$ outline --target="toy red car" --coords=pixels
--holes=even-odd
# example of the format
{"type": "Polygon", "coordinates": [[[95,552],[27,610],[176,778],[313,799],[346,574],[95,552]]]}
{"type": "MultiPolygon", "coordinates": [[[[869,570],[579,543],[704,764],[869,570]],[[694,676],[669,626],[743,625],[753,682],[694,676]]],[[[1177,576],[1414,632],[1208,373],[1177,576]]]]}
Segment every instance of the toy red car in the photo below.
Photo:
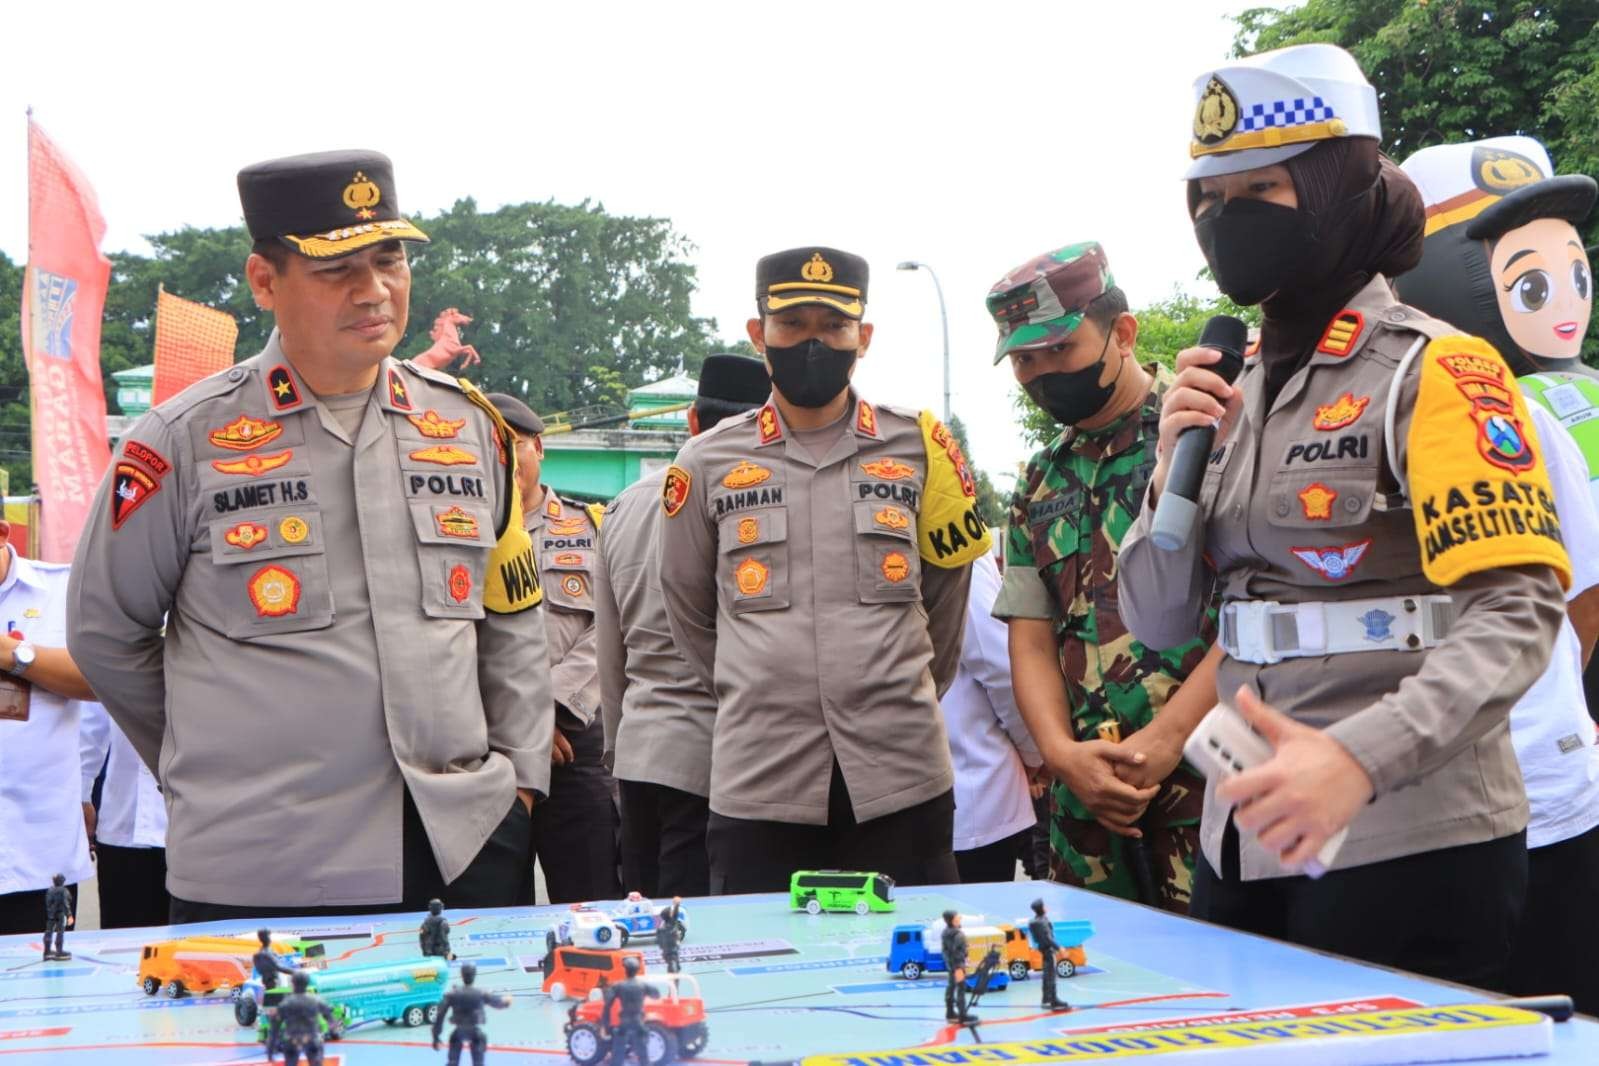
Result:
{"type": "MultiPolygon", "coordinates": [[[[704,1006],[697,980],[689,974],[671,974],[662,976],[640,977],[660,990],[659,998],[645,1000],[646,1048],[648,1062],[640,1066],[663,1066],[681,1057],[694,1058],[707,1046],[708,1035],[704,1006]]],[[[594,1066],[609,1054],[611,1046],[609,1027],[602,1033],[600,1023],[603,1006],[603,989],[595,988],[587,1000],[570,1009],[565,1030],[570,1057],[581,1066],[594,1066]]],[[[619,1005],[613,1004],[611,1022],[616,1022],[619,1005]]]]}

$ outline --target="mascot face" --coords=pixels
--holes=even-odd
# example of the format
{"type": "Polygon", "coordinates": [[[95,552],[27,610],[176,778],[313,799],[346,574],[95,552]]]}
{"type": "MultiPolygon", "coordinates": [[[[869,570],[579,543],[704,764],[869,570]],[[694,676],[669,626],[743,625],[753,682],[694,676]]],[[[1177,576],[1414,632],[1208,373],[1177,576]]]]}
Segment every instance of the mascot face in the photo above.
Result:
{"type": "Polygon", "coordinates": [[[1574,225],[1560,218],[1539,218],[1507,232],[1492,243],[1489,261],[1503,326],[1516,345],[1531,356],[1552,359],[1577,359],[1590,318],[1592,303],[1592,282],[1589,261],[1574,225]]]}

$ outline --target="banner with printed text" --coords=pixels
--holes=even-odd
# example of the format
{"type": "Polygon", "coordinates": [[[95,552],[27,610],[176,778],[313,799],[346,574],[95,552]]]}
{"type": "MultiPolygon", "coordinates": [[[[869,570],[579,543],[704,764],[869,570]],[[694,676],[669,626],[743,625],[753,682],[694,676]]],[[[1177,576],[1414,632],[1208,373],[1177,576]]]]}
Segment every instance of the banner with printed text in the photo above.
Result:
{"type": "Polygon", "coordinates": [[[30,118],[29,125],[29,254],[23,289],[22,328],[24,352],[30,378],[33,471],[42,501],[39,557],[47,561],[69,562],[109,459],[105,402],[99,358],[102,313],[109,280],[110,261],[98,251],[106,228],[93,191],[84,177],[30,118]]]}

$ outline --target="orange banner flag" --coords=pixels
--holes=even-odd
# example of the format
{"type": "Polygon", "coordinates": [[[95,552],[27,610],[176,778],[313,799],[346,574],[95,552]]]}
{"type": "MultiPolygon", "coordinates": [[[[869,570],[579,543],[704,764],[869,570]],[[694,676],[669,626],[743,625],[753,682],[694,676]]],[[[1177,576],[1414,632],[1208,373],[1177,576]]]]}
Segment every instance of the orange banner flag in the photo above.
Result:
{"type": "Polygon", "coordinates": [[[94,192],[84,176],[29,118],[29,254],[23,289],[22,341],[30,379],[33,474],[42,499],[39,557],[50,562],[69,562],[109,461],[105,400],[99,358],[102,313],[109,280],[110,262],[98,249],[106,228],[94,192]]]}
{"type": "Polygon", "coordinates": [[[158,405],[205,377],[228,368],[233,364],[238,326],[232,315],[168,293],[160,288],[155,322],[153,404],[158,405]]]}

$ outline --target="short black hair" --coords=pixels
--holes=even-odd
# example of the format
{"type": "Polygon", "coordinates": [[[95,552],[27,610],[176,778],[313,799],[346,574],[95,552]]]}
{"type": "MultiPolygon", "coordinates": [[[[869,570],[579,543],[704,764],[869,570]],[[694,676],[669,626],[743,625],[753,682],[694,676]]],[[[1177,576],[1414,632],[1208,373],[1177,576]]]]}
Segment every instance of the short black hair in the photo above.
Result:
{"type": "Polygon", "coordinates": [[[283,271],[287,267],[289,255],[294,254],[280,241],[274,238],[262,238],[253,242],[251,250],[253,254],[259,255],[270,263],[276,271],[283,271]]]}
{"type": "Polygon", "coordinates": [[[1129,312],[1130,308],[1124,292],[1118,286],[1111,286],[1096,297],[1084,308],[1084,316],[1098,327],[1102,333],[1109,330],[1119,315],[1129,312]]]}

